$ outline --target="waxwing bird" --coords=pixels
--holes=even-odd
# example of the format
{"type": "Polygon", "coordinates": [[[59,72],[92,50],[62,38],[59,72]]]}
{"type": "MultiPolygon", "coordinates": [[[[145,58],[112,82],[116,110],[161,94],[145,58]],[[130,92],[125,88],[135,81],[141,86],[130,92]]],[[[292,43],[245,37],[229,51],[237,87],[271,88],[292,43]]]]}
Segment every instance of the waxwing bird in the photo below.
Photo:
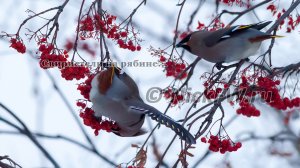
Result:
{"type": "Polygon", "coordinates": [[[227,63],[247,58],[255,54],[259,48],[262,41],[269,39],[283,36],[275,36],[259,31],[272,22],[269,21],[267,22],[262,22],[254,24],[246,25],[239,25],[225,28],[214,31],[195,31],[188,35],[175,46],[177,47],[181,47],[193,54],[198,56],[210,62],[215,63],[221,63],[225,62],[227,63]]]}
{"type": "Polygon", "coordinates": [[[160,112],[160,111],[153,107],[144,103],[139,94],[139,91],[137,86],[133,79],[125,73],[121,71],[121,69],[114,67],[110,67],[100,72],[93,78],[92,83],[92,87],[90,93],[90,99],[93,104],[93,108],[96,117],[104,116],[110,118],[116,122],[120,129],[112,131],[117,135],[125,137],[129,137],[141,135],[145,133],[142,127],[146,115],[157,122],[170,128],[183,140],[190,144],[196,144],[194,137],[181,125],[168,116],[160,112]]]}

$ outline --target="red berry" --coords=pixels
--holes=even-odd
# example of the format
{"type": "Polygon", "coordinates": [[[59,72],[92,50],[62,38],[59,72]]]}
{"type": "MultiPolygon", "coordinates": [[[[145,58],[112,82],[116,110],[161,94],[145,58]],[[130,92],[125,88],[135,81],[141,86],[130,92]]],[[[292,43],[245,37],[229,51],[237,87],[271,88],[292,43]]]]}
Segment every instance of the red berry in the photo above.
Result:
{"type": "Polygon", "coordinates": [[[206,143],[207,141],[205,137],[202,137],[201,140],[201,142],[206,143]]]}
{"type": "Polygon", "coordinates": [[[237,142],[235,146],[238,148],[241,148],[242,146],[241,142],[238,142],[238,144],[237,142]]]}

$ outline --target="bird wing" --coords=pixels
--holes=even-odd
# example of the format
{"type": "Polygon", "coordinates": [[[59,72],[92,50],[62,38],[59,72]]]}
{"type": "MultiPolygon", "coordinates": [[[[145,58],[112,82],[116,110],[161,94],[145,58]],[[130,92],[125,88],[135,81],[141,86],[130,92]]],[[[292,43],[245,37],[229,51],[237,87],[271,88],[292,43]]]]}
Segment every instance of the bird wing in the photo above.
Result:
{"type": "Polygon", "coordinates": [[[181,125],[168,116],[162,113],[155,108],[151,106],[144,103],[145,102],[133,101],[129,100],[125,102],[129,107],[132,110],[136,111],[141,112],[148,115],[151,119],[155,120],[159,123],[165,125],[165,126],[170,128],[183,140],[190,144],[195,144],[196,142],[194,136],[193,136],[181,125]]]}
{"type": "Polygon", "coordinates": [[[128,75],[124,72],[125,73],[120,73],[119,72],[118,77],[132,92],[132,96],[135,98],[139,98],[137,99],[142,100],[139,94],[139,90],[138,87],[133,79],[128,75]]]}
{"type": "Polygon", "coordinates": [[[239,25],[226,28],[222,29],[216,31],[211,33],[211,35],[210,35],[203,39],[207,47],[211,47],[222,41],[229,39],[234,36],[240,33],[242,33],[251,28],[252,29],[260,30],[265,27],[272,22],[270,21],[266,21],[268,22],[261,22],[253,24],[245,25],[239,25]]]}

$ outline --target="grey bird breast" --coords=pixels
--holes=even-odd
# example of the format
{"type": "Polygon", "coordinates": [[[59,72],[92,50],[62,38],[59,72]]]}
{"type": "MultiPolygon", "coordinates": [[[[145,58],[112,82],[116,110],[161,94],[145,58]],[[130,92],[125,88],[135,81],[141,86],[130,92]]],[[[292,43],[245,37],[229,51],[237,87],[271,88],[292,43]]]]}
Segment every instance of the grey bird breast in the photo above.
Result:
{"type": "Polygon", "coordinates": [[[97,77],[97,75],[92,81],[92,89],[90,93],[90,98],[93,104],[93,108],[96,116],[104,116],[109,118],[117,122],[118,123],[129,124],[129,125],[134,123],[140,119],[141,114],[137,113],[136,113],[128,108],[128,106],[124,104],[123,99],[123,98],[128,96],[130,95],[130,91],[128,89],[126,85],[125,85],[116,77],[113,78],[113,81],[111,86],[107,91],[105,95],[99,93],[97,89],[98,84],[97,77]]]}

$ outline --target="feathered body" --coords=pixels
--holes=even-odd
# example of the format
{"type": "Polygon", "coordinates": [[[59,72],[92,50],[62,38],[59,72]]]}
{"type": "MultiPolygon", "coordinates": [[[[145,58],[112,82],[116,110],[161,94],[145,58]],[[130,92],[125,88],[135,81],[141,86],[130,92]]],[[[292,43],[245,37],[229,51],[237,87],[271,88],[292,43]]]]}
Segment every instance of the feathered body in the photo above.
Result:
{"type": "Polygon", "coordinates": [[[257,24],[235,26],[222,29],[215,31],[197,31],[190,34],[177,44],[177,47],[182,47],[192,53],[210,62],[217,63],[238,61],[239,60],[244,59],[255,54],[258,50],[261,45],[261,41],[272,38],[280,36],[275,36],[259,31],[266,26],[272,22],[262,22],[257,24]]]}
{"type": "Polygon", "coordinates": [[[139,91],[137,86],[133,79],[125,73],[121,73],[120,69],[112,67],[106,70],[102,71],[95,76],[92,81],[92,88],[90,92],[90,99],[93,104],[93,110],[95,111],[95,115],[99,117],[104,116],[116,121],[120,129],[113,132],[120,136],[128,137],[141,135],[145,133],[145,132],[142,128],[146,114],[154,120],[172,129],[178,135],[184,140],[188,143],[195,143],[195,140],[193,136],[179,124],[169,117],[161,113],[155,108],[149,105],[145,104],[139,95],[139,91]]]}

